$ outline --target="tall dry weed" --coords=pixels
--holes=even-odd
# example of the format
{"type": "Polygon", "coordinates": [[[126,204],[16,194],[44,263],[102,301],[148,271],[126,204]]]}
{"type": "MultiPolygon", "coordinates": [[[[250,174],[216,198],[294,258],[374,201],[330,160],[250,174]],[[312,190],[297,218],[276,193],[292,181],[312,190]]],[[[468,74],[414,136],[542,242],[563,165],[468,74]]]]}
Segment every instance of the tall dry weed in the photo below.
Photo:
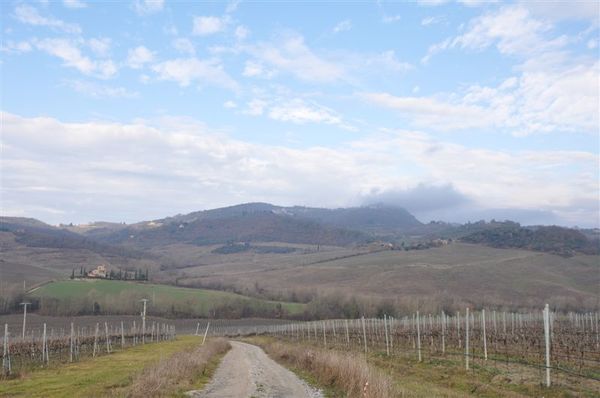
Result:
{"type": "Polygon", "coordinates": [[[276,342],[267,344],[264,348],[275,359],[299,368],[308,372],[321,384],[335,387],[344,391],[352,398],[385,398],[398,397],[403,394],[396,387],[391,377],[367,363],[366,359],[360,354],[326,350],[309,347],[298,346],[276,342]]]}
{"type": "Polygon", "coordinates": [[[131,386],[128,396],[132,398],[159,397],[171,395],[174,391],[181,387],[192,386],[195,380],[202,375],[211,359],[217,355],[225,353],[230,347],[229,341],[222,339],[213,339],[191,352],[178,352],[152,366],[145,368],[134,380],[131,386]]]}

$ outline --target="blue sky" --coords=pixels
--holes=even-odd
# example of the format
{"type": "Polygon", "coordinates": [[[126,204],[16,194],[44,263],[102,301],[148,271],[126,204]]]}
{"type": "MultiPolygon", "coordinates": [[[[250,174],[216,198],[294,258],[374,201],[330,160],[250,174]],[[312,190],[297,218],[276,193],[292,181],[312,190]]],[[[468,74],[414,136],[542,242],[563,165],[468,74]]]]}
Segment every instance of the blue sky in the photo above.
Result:
{"type": "Polygon", "coordinates": [[[249,201],[331,207],[361,205],[379,201],[405,206],[423,220],[467,221],[482,218],[515,218],[520,222],[591,226],[599,225],[599,6],[597,2],[484,2],[476,1],[382,2],[171,2],[167,1],[91,2],[73,1],[1,2],[2,214],[36,217],[52,223],[102,220],[130,222],[249,201]],[[418,206],[421,195],[428,206],[418,206]]]}

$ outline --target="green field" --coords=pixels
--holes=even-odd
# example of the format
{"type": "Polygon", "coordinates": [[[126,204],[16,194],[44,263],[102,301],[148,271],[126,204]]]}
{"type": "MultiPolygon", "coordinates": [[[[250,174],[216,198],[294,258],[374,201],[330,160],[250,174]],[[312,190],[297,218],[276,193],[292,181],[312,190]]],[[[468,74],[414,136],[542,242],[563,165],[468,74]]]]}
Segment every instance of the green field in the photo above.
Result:
{"type": "MultiPolygon", "coordinates": [[[[194,350],[200,344],[200,338],[193,336],[183,336],[174,341],[170,341],[153,344],[141,345],[96,358],[70,364],[52,366],[47,369],[40,369],[21,375],[15,379],[0,381],[0,396],[5,397],[79,397],[128,396],[128,388],[141,370],[177,352],[194,350]]],[[[206,382],[207,378],[202,378],[197,384],[201,381],[206,382]]]]}
{"type": "Polygon", "coordinates": [[[73,280],[52,282],[33,290],[29,293],[30,297],[42,300],[45,308],[49,311],[59,314],[76,314],[81,308],[88,309],[93,307],[97,303],[100,312],[108,312],[114,314],[139,312],[140,307],[139,300],[143,298],[149,299],[148,310],[150,314],[202,316],[217,315],[216,312],[234,313],[240,309],[246,311],[245,315],[264,315],[270,312],[276,313],[280,309],[287,315],[301,314],[305,308],[304,304],[271,301],[253,298],[229,292],[203,289],[186,288],[164,285],[108,280],[90,280],[73,280]]]}

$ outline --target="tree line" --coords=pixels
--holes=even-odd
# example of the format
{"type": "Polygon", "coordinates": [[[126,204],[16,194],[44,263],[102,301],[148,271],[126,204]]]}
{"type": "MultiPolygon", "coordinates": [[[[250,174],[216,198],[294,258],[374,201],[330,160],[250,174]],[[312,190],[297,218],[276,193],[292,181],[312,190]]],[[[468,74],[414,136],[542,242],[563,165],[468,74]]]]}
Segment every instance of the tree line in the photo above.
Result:
{"type": "Polygon", "coordinates": [[[78,274],[75,268],[72,269],[72,273],[69,279],[83,278],[87,278],[115,280],[124,280],[145,281],[149,281],[149,270],[147,269],[144,270],[140,268],[132,271],[128,270],[123,271],[120,267],[118,272],[111,269],[104,277],[90,276],[89,273],[85,267],[80,267],[78,274]]]}

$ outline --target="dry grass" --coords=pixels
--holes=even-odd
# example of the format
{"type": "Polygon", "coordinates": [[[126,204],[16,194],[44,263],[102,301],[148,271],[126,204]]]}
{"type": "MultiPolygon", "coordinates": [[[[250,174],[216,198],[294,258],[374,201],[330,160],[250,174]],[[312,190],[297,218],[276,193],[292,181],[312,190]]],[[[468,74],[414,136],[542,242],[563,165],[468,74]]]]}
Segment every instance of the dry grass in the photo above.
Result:
{"type": "Polygon", "coordinates": [[[364,356],[354,353],[331,351],[310,347],[271,342],[263,346],[266,352],[277,361],[282,362],[289,366],[308,372],[317,383],[324,386],[329,386],[343,391],[348,397],[367,398],[388,398],[402,395],[391,378],[373,366],[367,363],[364,356]]]}
{"type": "Polygon", "coordinates": [[[166,359],[162,360],[155,365],[144,369],[134,380],[129,391],[128,396],[133,398],[142,397],[155,397],[170,396],[180,389],[193,386],[196,379],[202,375],[212,359],[224,353],[230,349],[230,344],[224,339],[219,338],[210,340],[205,344],[190,352],[179,352],[166,359]]]}

